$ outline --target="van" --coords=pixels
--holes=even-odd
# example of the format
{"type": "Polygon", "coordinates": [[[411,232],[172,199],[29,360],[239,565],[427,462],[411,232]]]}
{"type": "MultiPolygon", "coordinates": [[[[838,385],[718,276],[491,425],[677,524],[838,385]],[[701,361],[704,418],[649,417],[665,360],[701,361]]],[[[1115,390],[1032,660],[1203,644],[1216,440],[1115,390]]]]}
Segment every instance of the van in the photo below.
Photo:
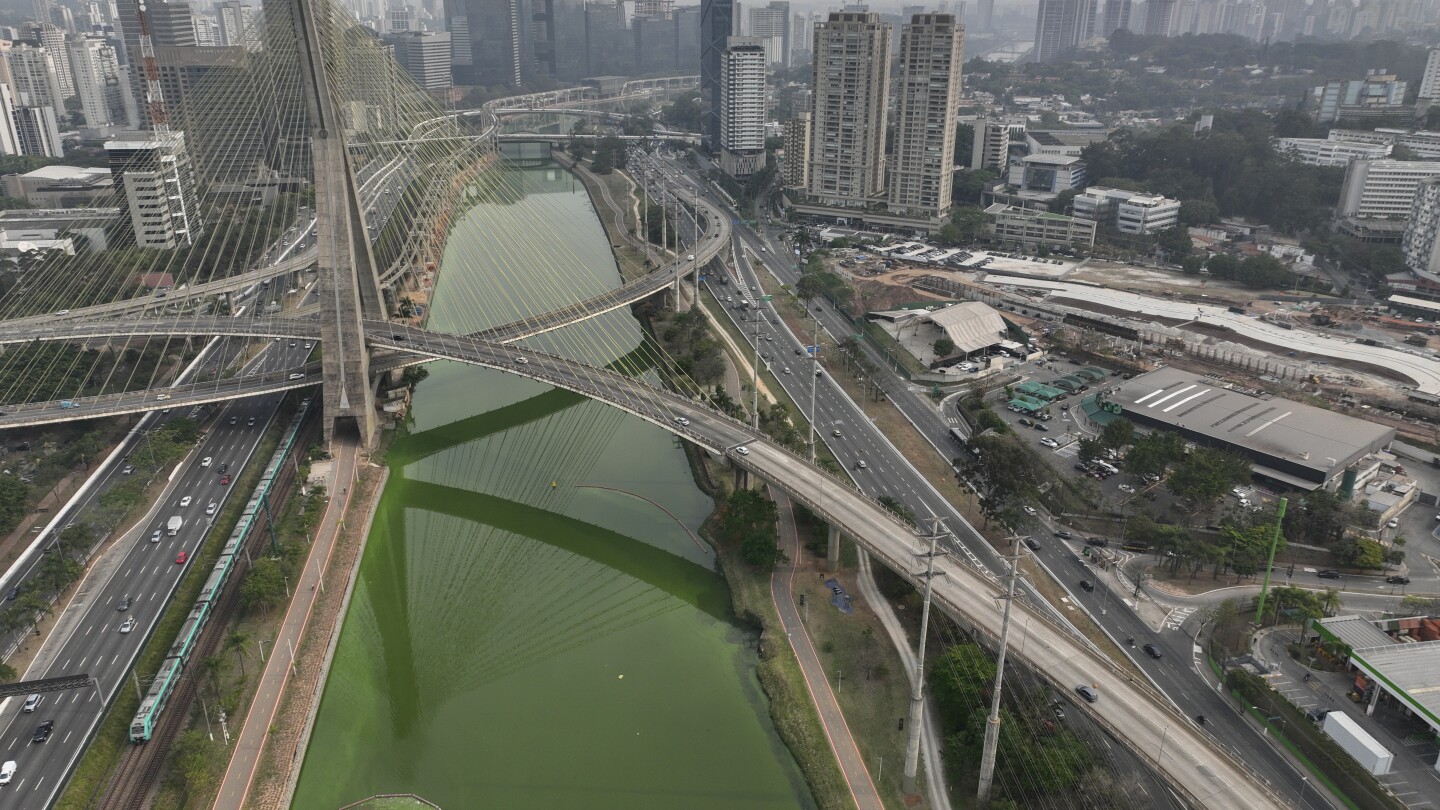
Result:
{"type": "Polygon", "coordinates": [[[30,694],[27,698],[22,708],[22,712],[27,713],[35,712],[42,698],[40,694],[30,694]]]}

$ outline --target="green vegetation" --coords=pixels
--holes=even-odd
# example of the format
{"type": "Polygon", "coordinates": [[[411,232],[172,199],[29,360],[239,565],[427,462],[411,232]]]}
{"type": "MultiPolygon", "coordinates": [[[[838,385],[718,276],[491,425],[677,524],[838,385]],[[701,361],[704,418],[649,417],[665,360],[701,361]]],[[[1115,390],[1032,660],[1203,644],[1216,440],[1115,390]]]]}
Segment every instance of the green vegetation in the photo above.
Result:
{"type": "Polygon", "coordinates": [[[776,523],[777,519],[777,509],[774,503],[756,490],[740,489],[731,493],[729,498],[716,513],[717,531],[721,539],[740,548],[741,555],[745,562],[757,569],[769,570],[786,557],[778,547],[776,523]]]}
{"type": "Polygon", "coordinates": [[[7,392],[6,401],[13,404],[68,399],[147,388],[158,378],[161,365],[176,358],[155,341],[147,342],[142,350],[109,346],[97,349],[81,348],[79,344],[38,341],[9,350],[10,358],[0,371],[0,389],[7,392]]]}
{"type": "Polygon", "coordinates": [[[724,375],[725,365],[720,343],[710,332],[709,324],[700,308],[693,308],[685,312],[677,313],[670,309],[656,312],[652,319],[652,327],[667,355],[673,359],[676,370],[702,386],[712,385],[720,381],[724,375]]]}
{"type": "Polygon", "coordinates": [[[626,168],[628,161],[627,149],[624,141],[614,136],[601,138],[594,143],[594,155],[592,159],[590,169],[594,174],[601,175],[609,174],[614,170],[622,170],[626,168]]]}

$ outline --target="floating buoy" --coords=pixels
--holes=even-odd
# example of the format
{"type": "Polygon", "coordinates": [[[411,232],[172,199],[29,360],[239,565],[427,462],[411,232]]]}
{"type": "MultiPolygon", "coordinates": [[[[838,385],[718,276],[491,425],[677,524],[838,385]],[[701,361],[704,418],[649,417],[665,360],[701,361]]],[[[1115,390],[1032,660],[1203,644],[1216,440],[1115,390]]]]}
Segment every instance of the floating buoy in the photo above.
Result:
{"type": "Polygon", "coordinates": [[[557,483],[556,481],[552,481],[552,489],[554,489],[557,487],[557,483]]]}

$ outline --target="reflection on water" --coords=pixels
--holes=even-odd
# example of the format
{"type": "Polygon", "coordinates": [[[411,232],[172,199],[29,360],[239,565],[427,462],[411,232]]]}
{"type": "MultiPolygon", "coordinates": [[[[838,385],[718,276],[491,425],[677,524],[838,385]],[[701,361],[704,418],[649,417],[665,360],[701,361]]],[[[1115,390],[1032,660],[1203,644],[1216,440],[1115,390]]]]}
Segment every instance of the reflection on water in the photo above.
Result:
{"type": "MultiPolygon", "coordinates": [[[[694,486],[683,454],[670,434],[613,409],[503,373],[438,362],[416,393],[409,434],[395,442],[388,457],[392,475],[375,520],[293,806],[325,810],[380,792],[417,792],[446,808],[786,808],[812,805],[793,760],[777,740],[753,674],[753,641],[728,615],[728,594],[708,552],[690,537],[711,506],[694,486]],[[623,492],[642,494],[668,508],[685,527],[648,503],[623,492]]],[[[583,191],[558,169],[509,171],[507,181],[521,192],[490,190],[454,228],[432,314],[433,327],[465,332],[618,284],[608,244],[583,191]],[[568,235],[564,243],[530,237],[537,221],[555,223],[568,235]]],[[[625,311],[590,329],[604,341],[558,332],[539,340],[548,349],[607,363],[635,348],[642,332],[625,311]]]]}

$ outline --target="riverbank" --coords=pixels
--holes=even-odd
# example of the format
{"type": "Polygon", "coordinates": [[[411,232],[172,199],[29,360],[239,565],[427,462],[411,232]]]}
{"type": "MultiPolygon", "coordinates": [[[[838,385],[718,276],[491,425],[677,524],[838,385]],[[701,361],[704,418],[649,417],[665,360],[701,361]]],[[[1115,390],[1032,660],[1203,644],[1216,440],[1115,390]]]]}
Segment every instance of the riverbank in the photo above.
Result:
{"type": "MultiPolygon", "coordinates": [[[[854,799],[836,760],[815,705],[810,698],[799,663],[790,647],[784,642],[782,624],[770,596],[768,575],[763,577],[744,563],[739,549],[717,542],[714,527],[715,514],[713,510],[700,532],[715,550],[717,566],[726,582],[735,615],[754,630],[758,635],[756,674],[768,700],[770,716],[782,741],[794,756],[817,805],[824,810],[856,807],[854,799]]],[[[638,241],[625,227],[625,211],[611,195],[601,193],[600,178],[582,169],[577,173],[582,179],[613,247],[638,241]]],[[[734,473],[726,466],[712,461],[704,452],[689,444],[684,445],[696,485],[719,505],[734,489],[734,473]]],[[[641,320],[647,331],[651,328],[647,318],[641,320]]]]}

